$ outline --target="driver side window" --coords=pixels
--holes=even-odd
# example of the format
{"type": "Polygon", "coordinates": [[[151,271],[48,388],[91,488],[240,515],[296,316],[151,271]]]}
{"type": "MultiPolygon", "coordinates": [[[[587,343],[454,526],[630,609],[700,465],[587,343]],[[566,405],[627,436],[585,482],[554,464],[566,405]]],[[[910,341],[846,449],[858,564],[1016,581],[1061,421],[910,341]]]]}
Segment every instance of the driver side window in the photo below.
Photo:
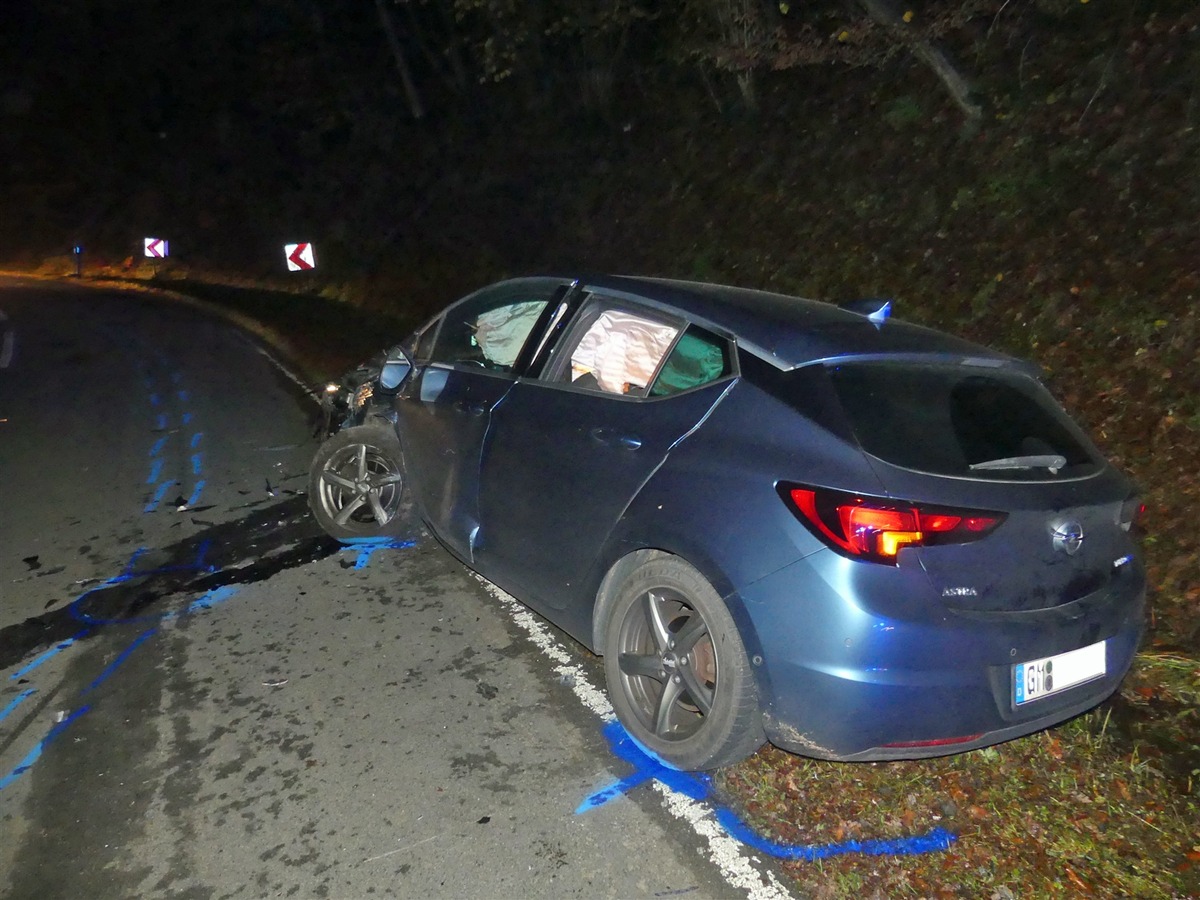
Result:
{"type": "Polygon", "coordinates": [[[549,300],[544,297],[530,296],[528,292],[515,294],[510,290],[500,294],[488,292],[469,298],[448,311],[438,331],[430,356],[430,362],[476,366],[498,372],[511,372],[521,349],[549,300]]]}

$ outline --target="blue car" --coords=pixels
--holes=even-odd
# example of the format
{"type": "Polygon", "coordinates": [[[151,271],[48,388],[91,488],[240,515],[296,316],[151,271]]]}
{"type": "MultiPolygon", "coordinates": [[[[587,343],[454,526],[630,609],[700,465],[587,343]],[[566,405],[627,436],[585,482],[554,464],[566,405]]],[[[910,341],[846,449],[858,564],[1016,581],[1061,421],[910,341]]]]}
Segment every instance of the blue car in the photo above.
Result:
{"type": "Polygon", "coordinates": [[[889,305],[863,300],[841,306],[750,290],[659,279],[608,276],[586,279],[535,277],[505,281],[472,293],[329,393],[340,428],[317,451],[310,477],[310,505],[322,528],[343,541],[386,535],[400,529],[409,503],[452,554],[602,656],[614,710],[632,737],[673,766],[696,771],[736,762],[767,742],[800,755],[839,760],[918,758],[971,750],[1037,731],[1088,710],[1114,692],[1133,659],[1144,624],[1145,575],[1130,531],[1141,507],[1133,484],[1109,463],[1042,385],[1035,366],[933,330],[888,318],[889,305]]]}

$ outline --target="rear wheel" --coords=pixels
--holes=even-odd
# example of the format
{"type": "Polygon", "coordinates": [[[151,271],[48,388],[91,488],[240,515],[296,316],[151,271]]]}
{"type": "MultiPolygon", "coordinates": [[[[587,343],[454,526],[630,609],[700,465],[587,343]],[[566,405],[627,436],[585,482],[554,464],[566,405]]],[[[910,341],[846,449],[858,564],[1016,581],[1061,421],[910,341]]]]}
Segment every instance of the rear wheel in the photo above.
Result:
{"type": "Polygon", "coordinates": [[[658,557],[642,563],[621,583],[604,636],[605,672],[613,707],[625,728],[638,741],[667,762],[685,770],[709,769],[741,760],[765,742],[754,679],[739,632],[725,604],[708,582],[692,567],[676,557],[658,557]]]}
{"type": "Polygon", "coordinates": [[[329,535],[340,540],[348,540],[390,536],[401,528],[404,473],[401,445],[389,424],[367,424],[341,430],[321,445],[309,470],[309,504],[318,522],[329,535]]]}

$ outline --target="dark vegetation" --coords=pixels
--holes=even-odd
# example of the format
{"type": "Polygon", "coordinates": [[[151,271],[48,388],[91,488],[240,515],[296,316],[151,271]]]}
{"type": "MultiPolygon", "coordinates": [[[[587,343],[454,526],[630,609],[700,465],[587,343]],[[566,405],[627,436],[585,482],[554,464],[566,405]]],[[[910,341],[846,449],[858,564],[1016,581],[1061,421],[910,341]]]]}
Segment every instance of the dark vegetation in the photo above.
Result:
{"type": "Polygon", "coordinates": [[[283,332],[316,371],[328,374],[374,350],[465,290],[506,274],[576,267],[730,282],[828,299],[893,295],[901,314],[1041,362],[1055,391],[1144,489],[1148,510],[1143,545],[1152,583],[1145,651],[1118,699],[1066,727],[989,750],[926,763],[838,766],[767,751],[721,775],[723,789],[757,826],[783,840],[814,843],[918,833],[940,823],[961,835],[952,851],[915,859],[844,858],[791,866],[800,886],[819,896],[1193,896],[1200,892],[1200,528],[1200,321],[1200,8],[1193,2],[1130,0],[924,0],[896,8],[877,0],[767,4],[758,0],[684,0],[668,7],[619,2],[221,0],[170,9],[133,0],[9,0],[0,50],[0,260],[10,269],[74,272],[70,247],[82,244],[85,275],[185,282],[283,332]],[[315,241],[317,273],[286,276],[282,243],[315,241]],[[169,237],[175,255],[155,266],[140,258],[142,236],[169,237]],[[200,283],[280,289],[236,294],[200,283]]]}

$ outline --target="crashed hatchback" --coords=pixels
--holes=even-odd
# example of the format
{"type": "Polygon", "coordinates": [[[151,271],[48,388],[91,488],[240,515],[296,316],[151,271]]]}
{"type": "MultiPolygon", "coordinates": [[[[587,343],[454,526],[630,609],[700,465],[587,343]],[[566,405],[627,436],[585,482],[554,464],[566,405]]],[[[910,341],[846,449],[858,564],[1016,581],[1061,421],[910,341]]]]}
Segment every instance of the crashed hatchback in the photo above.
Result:
{"type": "Polygon", "coordinates": [[[1143,628],[1145,577],[1130,531],[1141,506],[1133,488],[1052,398],[1032,365],[942,333],[887,318],[888,305],[869,300],[838,306],[751,290],[676,281],[611,276],[588,279],[537,277],[504,281],[463,298],[353,379],[342,398],[343,426],[321,446],[312,466],[309,501],[321,526],[340,540],[383,536],[399,530],[408,501],[449,551],[602,656],[613,707],[629,734],[664,760],[683,769],[705,769],[737,761],[767,741],[796,753],[827,759],[872,760],[933,756],[969,750],[1034,732],[1085,711],[1113,693],[1131,663],[1143,628]]]}

